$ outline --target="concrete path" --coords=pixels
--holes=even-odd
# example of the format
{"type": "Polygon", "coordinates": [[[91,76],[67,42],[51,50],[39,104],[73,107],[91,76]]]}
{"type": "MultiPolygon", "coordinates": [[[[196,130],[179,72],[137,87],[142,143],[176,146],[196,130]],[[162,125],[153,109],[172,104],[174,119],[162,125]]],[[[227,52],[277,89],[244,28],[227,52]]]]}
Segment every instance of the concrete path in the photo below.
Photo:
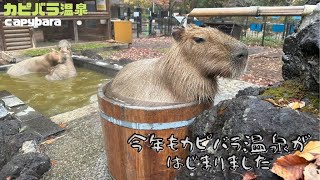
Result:
{"type": "MultiPolygon", "coordinates": [[[[66,131],[59,136],[62,136],[51,144],[46,145],[46,152],[51,159],[53,164],[55,164],[49,172],[45,175],[43,179],[47,180],[55,180],[68,179],[72,180],[76,179],[91,180],[109,180],[111,178],[107,171],[106,161],[106,157],[104,153],[102,134],[98,110],[98,104],[96,102],[92,104],[74,111],[58,115],[51,118],[55,123],[67,123],[66,131]]],[[[234,97],[239,90],[251,86],[256,86],[252,84],[243,81],[222,79],[219,81],[221,90],[216,97],[215,104],[223,100],[234,97]]]]}

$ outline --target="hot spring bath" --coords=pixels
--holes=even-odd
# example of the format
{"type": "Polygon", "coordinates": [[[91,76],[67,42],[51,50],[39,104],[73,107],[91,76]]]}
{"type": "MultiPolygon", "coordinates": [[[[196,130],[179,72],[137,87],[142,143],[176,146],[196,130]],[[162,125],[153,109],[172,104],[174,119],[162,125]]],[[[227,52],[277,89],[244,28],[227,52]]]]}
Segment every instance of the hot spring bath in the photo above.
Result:
{"type": "Polygon", "coordinates": [[[48,81],[45,79],[43,74],[32,74],[24,76],[21,78],[13,78],[6,74],[5,71],[1,72],[0,70],[0,90],[6,90],[15,95],[29,105],[46,116],[51,116],[76,109],[84,106],[89,104],[92,100],[96,98],[97,89],[99,84],[104,82],[111,78],[103,74],[98,73],[94,71],[83,68],[77,68],[78,75],[77,77],[61,81],[48,81]]]}

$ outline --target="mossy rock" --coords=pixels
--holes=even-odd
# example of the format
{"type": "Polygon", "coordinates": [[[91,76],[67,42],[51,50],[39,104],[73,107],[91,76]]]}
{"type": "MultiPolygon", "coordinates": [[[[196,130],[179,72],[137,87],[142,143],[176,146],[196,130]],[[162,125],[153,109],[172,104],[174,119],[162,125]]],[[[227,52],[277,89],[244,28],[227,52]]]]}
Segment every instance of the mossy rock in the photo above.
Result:
{"type": "Polygon", "coordinates": [[[302,101],[306,101],[308,100],[310,102],[306,102],[306,106],[300,109],[299,110],[303,112],[309,112],[314,114],[318,116],[320,116],[319,105],[319,93],[310,92],[306,90],[302,84],[302,83],[297,80],[288,80],[283,82],[280,86],[266,89],[262,94],[262,96],[271,96],[276,101],[280,101],[278,100],[282,99],[289,102],[292,101],[297,100],[302,101]]]}

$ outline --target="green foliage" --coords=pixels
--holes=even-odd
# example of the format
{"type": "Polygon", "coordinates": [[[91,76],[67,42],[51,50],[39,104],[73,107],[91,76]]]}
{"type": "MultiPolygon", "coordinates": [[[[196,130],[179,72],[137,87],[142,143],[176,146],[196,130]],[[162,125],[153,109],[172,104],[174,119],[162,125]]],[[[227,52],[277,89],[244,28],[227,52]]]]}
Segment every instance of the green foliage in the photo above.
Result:
{"type": "Polygon", "coordinates": [[[72,51],[78,51],[90,49],[96,49],[100,48],[109,47],[110,45],[111,44],[101,43],[83,43],[79,44],[73,44],[72,47],[72,51]]]}
{"type": "MultiPolygon", "coordinates": [[[[264,42],[264,46],[278,48],[283,46],[283,40],[281,40],[274,38],[270,36],[265,36],[264,42]]],[[[262,37],[259,37],[250,36],[246,37],[244,37],[240,40],[247,45],[261,45],[262,37]]]]}
{"type": "MultiPolygon", "coordinates": [[[[79,44],[73,44],[72,47],[72,51],[78,51],[91,49],[95,49],[107,47],[111,46],[112,45],[105,43],[81,43],[79,44]]],[[[33,49],[25,50],[23,53],[23,55],[32,57],[39,56],[46,54],[50,52],[52,48],[36,48],[38,49],[33,49]]]]}
{"type": "Polygon", "coordinates": [[[33,49],[25,50],[23,53],[23,55],[32,57],[39,56],[46,54],[50,52],[51,52],[51,48],[40,48],[42,49],[38,48],[40,49],[33,49]]]}

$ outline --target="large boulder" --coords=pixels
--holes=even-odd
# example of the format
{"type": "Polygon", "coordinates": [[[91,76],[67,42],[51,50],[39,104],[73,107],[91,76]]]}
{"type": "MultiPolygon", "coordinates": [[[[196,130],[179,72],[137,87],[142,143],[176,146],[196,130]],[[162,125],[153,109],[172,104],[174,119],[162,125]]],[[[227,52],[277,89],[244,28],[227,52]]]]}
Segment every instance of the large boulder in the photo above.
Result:
{"type": "Polygon", "coordinates": [[[245,168],[252,167],[251,171],[257,175],[257,179],[281,179],[269,170],[262,167],[272,168],[272,164],[278,157],[295,151],[293,141],[300,138],[303,139],[302,145],[311,140],[318,140],[319,136],[319,120],[313,115],[296,111],[289,108],[279,108],[264,100],[265,97],[259,96],[253,96],[264,90],[262,89],[250,89],[246,92],[244,91],[234,99],[223,101],[216,106],[200,115],[192,126],[191,131],[193,141],[196,145],[196,137],[205,138],[209,140],[201,145],[205,145],[205,149],[201,150],[202,147],[194,149],[190,154],[191,159],[189,168],[185,165],[176,179],[189,179],[216,180],[228,179],[239,180],[243,178],[242,175],[246,172],[245,168]],[[211,167],[206,170],[202,169],[207,157],[211,167]],[[235,162],[235,170],[231,169],[231,162],[235,162]],[[260,156],[266,159],[256,160],[260,156]],[[256,167],[259,160],[260,167],[256,167]],[[195,171],[190,168],[196,167],[195,171]],[[224,165],[224,170],[221,169],[224,165]]]}
{"type": "Polygon", "coordinates": [[[0,179],[6,179],[10,176],[10,179],[31,180],[35,179],[36,180],[41,179],[44,173],[48,171],[49,170],[51,166],[49,157],[45,154],[41,153],[31,152],[32,153],[19,154],[13,157],[11,161],[4,166],[0,171],[0,179]]]}
{"type": "Polygon", "coordinates": [[[301,23],[299,27],[299,31],[290,35],[285,39],[283,49],[284,54],[282,58],[284,63],[282,68],[283,78],[286,80],[299,78],[308,91],[319,92],[319,45],[320,37],[319,33],[320,21],[320,4],[317,4],[316,10],[310,15],[304,18],[301,23]]]}

